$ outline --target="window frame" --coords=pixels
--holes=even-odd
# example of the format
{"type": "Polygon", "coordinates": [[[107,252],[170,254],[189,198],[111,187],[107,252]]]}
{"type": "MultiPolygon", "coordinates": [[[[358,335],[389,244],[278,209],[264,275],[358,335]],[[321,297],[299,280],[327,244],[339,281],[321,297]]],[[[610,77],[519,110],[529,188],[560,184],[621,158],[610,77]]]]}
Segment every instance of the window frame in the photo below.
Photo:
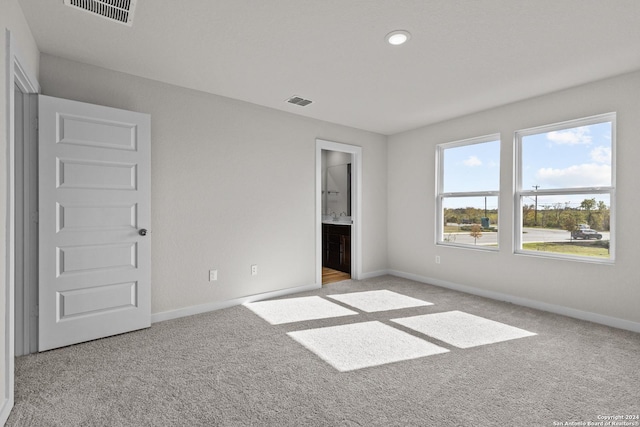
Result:
{"type": "Polygon", "coordinates": [[[513,250],[515,254],[602,264],[613,264],[615,260],[615,243],[616,169],[616,112],[602,114],[519,130],[514,133],[514,192],[513,196],[514,218],[513,250]],[[522,157],[523,149],[522,143],[524,137],[538,134],[571,129],[583,126],[611,122],[611,179],[610,186],[585,187],[542,189],[522,189],[523,171],[522,157]],[[581,195],[609,194],[610,229],[609,258],[605,259],[585,256],[569,255],[559,253],[529,250],[522,249],[523,219],[523,208],[522,201],[524,197],[567,195],[581,195]]]}
{"type": "Polygon", "coordinates": [[[496,197],[498,202],[498,224],[501,224],[500,218],[501,214],[500,203],[500,191],[502,170],[500,157],[501,155],[502,142],[500,133],[492,134],[444,143],[436,145],[436,171],[435,194],[435,216],[436,220],[435,227],[435,244],[443,246],[496,252],[500,250],[499,239],[499,226],[497,233],[497,246],[481,246],[444,241],[444,221],[443,202],[445,198],[464,197],[496,197]],[[498,190],[462,192],[444,192],[444,154],[447,149],[486,143],[498,141],[499,166],[498,175],[498,190]]]}

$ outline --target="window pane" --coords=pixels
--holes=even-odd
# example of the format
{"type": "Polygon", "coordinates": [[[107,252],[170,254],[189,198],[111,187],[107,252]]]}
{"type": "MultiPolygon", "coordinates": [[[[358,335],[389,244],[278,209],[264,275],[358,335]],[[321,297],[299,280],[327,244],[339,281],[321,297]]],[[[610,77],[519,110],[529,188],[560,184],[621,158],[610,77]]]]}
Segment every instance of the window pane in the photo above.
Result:
{"type": "Polygon", "coordinates": [[[500,169],[500,144],[498,140],[489,142],[467,145],[458,147],[446,148],[443,153],[443,191],[447,193],[452,192],[497,191],[499,187],[500,169]]]}
{"type": "Polygon", "coordinates": [[[528,251],[538,251],[580,257],[592,257],[606,259],[610,257],[609,251],[610,231],[610,194],[576,195],[566,195],[542,196],[537,196],[537,206],[535,196],[525,196],[521,197],[522,215],[522,249],[528,251]]]}
{"type": "Polygon", "coordinates": [[[549,189],[612,186],[611,153],[612,127],[611,122],[606,122],[526,136],[522,137],[522,190],[526,191],[535,188],[549,189]]]}
{"type": "Polygon", "coordinates": [[[497,234],[498,222],[498,197],[445,197],[443,201],[443,233],[439,241],[444,243],[467,244],[477,246],[492,246],[497,248],[498,244],[497,234]]]}

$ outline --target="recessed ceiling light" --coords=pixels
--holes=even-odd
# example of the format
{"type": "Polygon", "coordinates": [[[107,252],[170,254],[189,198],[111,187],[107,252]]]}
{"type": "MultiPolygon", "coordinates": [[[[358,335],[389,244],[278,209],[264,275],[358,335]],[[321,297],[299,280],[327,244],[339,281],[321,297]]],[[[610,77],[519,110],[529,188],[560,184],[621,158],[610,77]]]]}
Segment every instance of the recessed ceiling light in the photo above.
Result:
{"type": "Polygon", "coordinates": [[[411,35],[408,31],[402,30],[397,30],[387,34],[386,39],[389,44],[394,45],[399,45],[403,44],[410,39],[411,35]]]}

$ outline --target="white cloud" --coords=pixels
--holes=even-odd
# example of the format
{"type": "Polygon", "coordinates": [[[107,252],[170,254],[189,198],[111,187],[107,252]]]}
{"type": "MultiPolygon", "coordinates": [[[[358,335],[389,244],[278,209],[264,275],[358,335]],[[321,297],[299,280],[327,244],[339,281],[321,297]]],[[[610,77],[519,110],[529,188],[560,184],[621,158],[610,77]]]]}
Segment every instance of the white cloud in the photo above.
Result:
{"type": "Polygon", "coordinates": [[[580,127],[564,131],[553,131],[546,134],[548,140],[557,144],[567,144],[572,145],[583,144],[587,145],[591,143],[592,139],[590,133],[590,129],[587,127],[580,127]]]}
{"type": "Polygon", "coordinates": [[[536,173],[536,180],[542,188],[564,188],[587,187],[607,186],[611,184],[611,167],[607,164],[597,164],[593,163],[591,164],[574,165],[564,169],[544,168],[539,169],[536,173]]]}
{"type": "Polygon", "coordinates": [[[470,167],[478,166],[482,165],[482,161],[476,156],[470,156],[469,158],[463,161],[463,164],[470,167]]]}
{"type": "Polygon", "coordinates": [[[611,147],[599,146],[593,149],[590,153],[591,159],[595,162],[611,164],[611,147]]]}

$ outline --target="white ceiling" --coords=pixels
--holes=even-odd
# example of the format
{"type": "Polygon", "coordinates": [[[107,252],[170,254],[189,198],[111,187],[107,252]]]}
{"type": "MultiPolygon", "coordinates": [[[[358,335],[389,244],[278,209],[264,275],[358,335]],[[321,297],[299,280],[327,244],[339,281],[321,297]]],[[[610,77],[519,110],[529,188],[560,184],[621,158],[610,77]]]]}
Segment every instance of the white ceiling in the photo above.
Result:
{"type": "Polygon", "coordinates": [[[144,77],[245,101],[301,115],[389,135],[477,111],[600,79],[640,69],[640,1],[636,0],[192,0],[138,0],[132,28],[65,6],[62,0],[19,0],[41,52],[144,77]],[[407,44],[397,47],[386,44],[384,36],[396,28],[410,31],[413,37],[407,44]],[[307,108],[288,104],[284,100],[294,94],[314,101],[307,108]]]}

